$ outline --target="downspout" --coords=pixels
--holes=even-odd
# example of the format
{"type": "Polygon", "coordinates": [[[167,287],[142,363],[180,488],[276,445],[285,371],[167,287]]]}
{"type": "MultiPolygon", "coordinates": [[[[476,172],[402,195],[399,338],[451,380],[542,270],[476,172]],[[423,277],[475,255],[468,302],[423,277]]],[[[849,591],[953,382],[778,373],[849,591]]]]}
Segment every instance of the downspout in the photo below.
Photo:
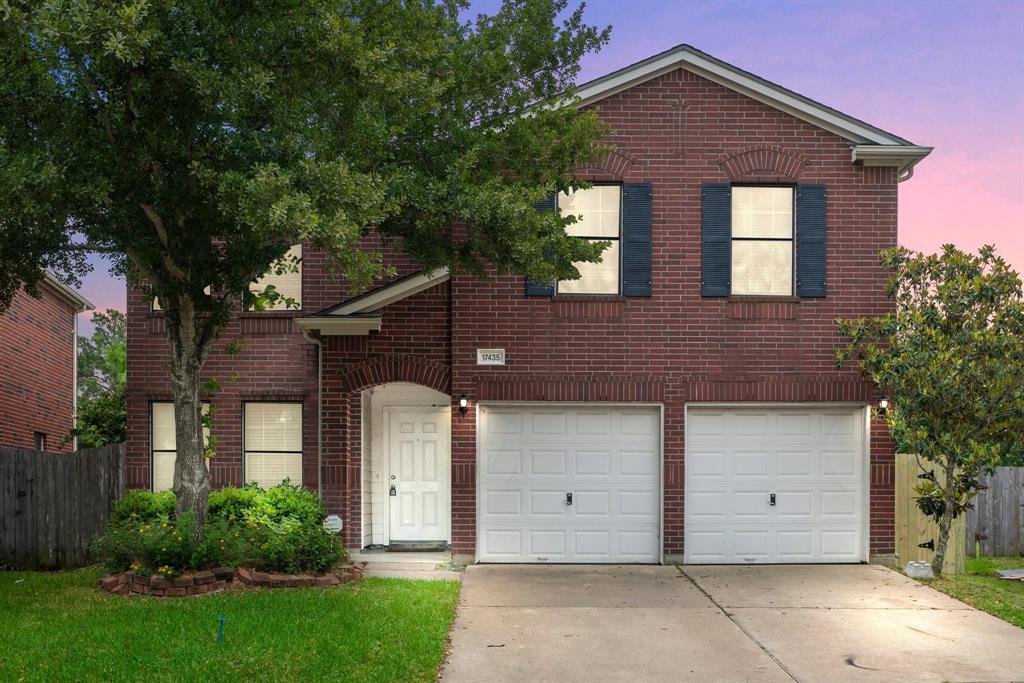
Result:
{"type": "Polygon", "coordinates": [[[322,381],[323,350],[322,345],[322,341],[319,336],[315,337],[306,329],[300,328],[303,336],[307,341],[317,347],[317,361],[318,369],[317,380],[318,384],[317,439],[317,472],[318,496],[322,501],[322,421],[323,411],[322,398],[323,394],[322,381]]]}
{"type": "Polygon", "coordinates": [[[72,350],[73,354],[72,373],[72,430],[73,435],[72,442],[73,451],[78,452],[77,423],[78,397],[77,343],[78,339],[78,315],[79,311],[73,310],[73,337],[72,350]]]}

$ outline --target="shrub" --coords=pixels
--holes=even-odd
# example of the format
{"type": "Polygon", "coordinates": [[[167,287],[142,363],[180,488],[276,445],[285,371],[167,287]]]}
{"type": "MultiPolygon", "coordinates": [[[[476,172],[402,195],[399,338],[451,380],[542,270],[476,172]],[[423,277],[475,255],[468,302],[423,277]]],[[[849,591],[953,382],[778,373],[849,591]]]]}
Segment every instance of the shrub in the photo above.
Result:
{"type": "Polygon", "coordinates": [[[264,491],[254,484],[242,488],[228,487],[210,493],[207,520],[199,541],[192,537],[192,515],[174,520],[175,498],[173,492],[152,493],[143,491],[132,491],[115,503],[108,528],[93,544],[92,551],[95,558],[113,572],[129,569],[172,576],[186,570],[226,566],[247,566],[267,571],[323,573],[345,558],[345,551],[338,536],[323,528],[324,508],[317,495],[287,482],[264,491]]]}
{"type": "Polygon", "coordinates": [[[253,565],[256,569],[292,573],[306,572],[321,573],[328,570],[343,559],[345,552],[338,536],[318,524],[314,525],[299,523],[292,519],[286,519],[280,522],[262,523],[250,523],[243,532],[250,544],[253,565]]]}
{"type": "Polygon", "coordinates": [[[252,483],[241,488],[227,487],[211,492],[208,504],[209,517],[264,523],[278,523],[290,518],[304,524],[322,524],[326,514],[322,502],[316,494],[299,486],[294,486],[287,480],[281,484],[264,490],[252,483]]]}
{"type": "Polygon", "coordinates": [[[150,491],[132,490],[127,493],[112,505],[110,524],[126,523],[132,519],[149,522],[174,517],[176,500],[174,492],[169,490],[155,493],[150,491]]]}
{"type": "Polygon", "coordinates": [[[194,543],[192,532],[194,517],[190,514],[176,521],[166,517],[156,520],[134,518],[111,525],[93,544],[92,551],[95,557],[111,571],[122,571],[133,568],[148,573],[160,573],[171,576],[193,567],[194,543]]]}

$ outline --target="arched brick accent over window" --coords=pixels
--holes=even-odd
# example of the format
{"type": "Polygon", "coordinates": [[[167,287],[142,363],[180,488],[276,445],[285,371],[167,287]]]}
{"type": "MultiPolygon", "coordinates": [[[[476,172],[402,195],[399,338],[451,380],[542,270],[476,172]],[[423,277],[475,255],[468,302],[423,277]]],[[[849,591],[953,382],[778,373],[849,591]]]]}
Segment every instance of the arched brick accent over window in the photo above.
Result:
{"type": "Polygon", "coordinates": [[[731,155],[720,157],[719,164],[732,181],[754,180],[796,180],[804,163],[804,159],[800,156],[783,151],[780,147],[764,145],[745,149],[731,155]]]}
{"type": "Polygon", "coordinates": [[[341,382],[346,391],[357,391],[389,382],[405,381],[420,384],[450,395],[451,375],[450,367],[409,355],[389,355],[371,358],[348,366],[341,376],[341,382]]]}
{"type": "Polygon", "coordinates": [[[626,153],[616,150],[611,150],[602,158],[589,165],[576,169],[577,176],[592,179],[610,181],[620,181],[639,176],[635,175],[641,170],[642,165],[638,159],[626,153]]]}

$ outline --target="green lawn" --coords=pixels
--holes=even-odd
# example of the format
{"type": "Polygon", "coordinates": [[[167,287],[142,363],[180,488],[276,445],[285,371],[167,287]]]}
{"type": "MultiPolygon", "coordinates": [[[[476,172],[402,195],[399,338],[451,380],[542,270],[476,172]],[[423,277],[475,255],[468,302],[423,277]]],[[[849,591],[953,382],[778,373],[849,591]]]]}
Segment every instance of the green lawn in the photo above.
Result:
{"type": "Polygon", "coordinates": [[[447,636],[457,601],[458,583],[443,581],[412,581],[372,578],[333,589],[285,589],[235,592],[206,596],[167,599],[113,596],[99,592],[93,569],[64,573],[0,572],[0,680],[127,681],[339,680],[364,681],[433,681],[444,656],[447,636]],[[216,643],[219,615],[227,617],[223,646],[216,643]]]}
{"type": "Polygon", "coordinates": [[[1024,557],[986,557],[974,558],[968,557],[966,565],[966,574],[961,576],[947,576],[929,583],[932,587],[1011,623],[1024,628],[1024,582],[1003,580],[995,576],[996,569],[1024,568],[1024,557]]]}

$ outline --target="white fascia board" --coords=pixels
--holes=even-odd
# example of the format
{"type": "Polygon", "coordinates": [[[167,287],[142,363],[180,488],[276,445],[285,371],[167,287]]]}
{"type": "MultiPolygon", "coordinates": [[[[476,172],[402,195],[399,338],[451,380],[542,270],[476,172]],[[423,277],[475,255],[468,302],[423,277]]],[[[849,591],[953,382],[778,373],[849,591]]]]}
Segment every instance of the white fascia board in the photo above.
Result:
{"type": "Polygon", "coordinates": [[[432,271],[420,273],[416,275],[382,287],[377,290],[357,298],[330,311],[327,316],[345,316],[376,311],[390,304],[425,290],[449,280],[451,275],[446,267],[432,271]]]}
{"type": "Polygon", "coordinates": [[[315,332],[322,336],[366,336],[371,332],[380,331],[382,322],[380,317],[342,317],[316,316],[318,317],[296,318],[295,322],[303,332],[315,332]]]}
{"type": "Polygon", "coordinates": [[[59,296],[73,305],[78,313],[87,310],[94,310],[95,306],[73,289],[61,282],[53,275],[45,270],[43,281],[46,284],[59,296]]]}
{"type": "Polygon", "coordinates": [[[906,146],[906,141],[871,128],[855,120],[823,107],[815,105],[785,90],[749,76],[741,71],[718,62],[710,60],[685,48],[668,52],[663,56],[638,65],[632,69],[627,69],[607,79],[601,79],[589,86],[584,86],[576,92],[578,106],[584,106],[678,68],[683,68],[725,87],[855,142],[882,145],[906,146]]]}

